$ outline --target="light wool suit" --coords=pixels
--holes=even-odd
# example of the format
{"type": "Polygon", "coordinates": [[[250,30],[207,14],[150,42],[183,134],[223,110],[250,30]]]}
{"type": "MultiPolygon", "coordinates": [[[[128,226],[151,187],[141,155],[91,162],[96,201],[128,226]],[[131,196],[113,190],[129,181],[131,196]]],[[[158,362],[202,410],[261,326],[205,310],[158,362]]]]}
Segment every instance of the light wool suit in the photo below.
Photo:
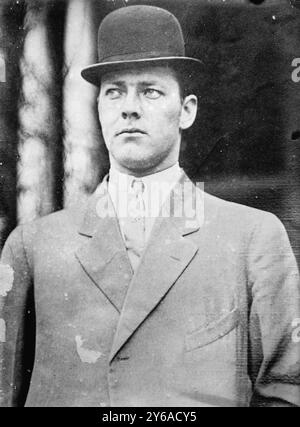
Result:
{"type": "Polygon", "coordinates": [[[203,406],[300,405],[300,345],[295,338],[295,319],[300,319],[300,290],[297,266],[284,228],[278,219],[271,214],[204,195],[204,217],[202,222],[197,214],[191,223],[190,218],[157,218],[138,270],[133,273],[116,218],[99,218],[96,207],[99,202],[111,204],[104,181],[101,192],[94,193],[87,205],[64,210],[17,228],[8,239],[2,254],[2,263],[14,270],[14,285],[1,300],[1,317],[6,323],[6,337],[1,344],[1,402],[3,406],[23,405],[32,406],[203,406]]]}

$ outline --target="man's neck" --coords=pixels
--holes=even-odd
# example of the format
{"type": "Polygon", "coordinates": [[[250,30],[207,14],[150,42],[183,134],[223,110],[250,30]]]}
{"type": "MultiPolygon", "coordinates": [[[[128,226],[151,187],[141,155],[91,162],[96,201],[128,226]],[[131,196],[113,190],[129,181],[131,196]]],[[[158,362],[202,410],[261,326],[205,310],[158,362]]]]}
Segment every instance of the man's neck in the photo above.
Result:
{"type": "Polygon", "coordinates": [[[126,176],[130,178],[138,178],[143,179],[143,178],[147,181],[151,180],[152,179],[160,179],[160,177],[166,176],[173,176],[177,178],[178,175],[182,173],[182,170],[179,165],[179,162],[177,162],[166,168],[159,168],[156,170],[151,169],[151,172],[138,175],[133,171],[121,170],[118,168],[113,164],[111,165],[110,170],[110,176],[117,177],[115,176],[123,177],[121,176],[126,176]]]}
{"type": "Polygon", "coordinates": [[[115,173],[119,173],[125,175],[131,176],[137,178],[141,178],[150,176],[155,175],[175,167],[179,168],[179,164],[178,160],[174,160],[173,162],[166,164],[160,165],[156,167],[152,167],[148,169],[138,170],[140,169],[132,169],[126,168],[118,164],[113,160],[115,159],[110,159],[110,171],[114,171],[115,173]]]}

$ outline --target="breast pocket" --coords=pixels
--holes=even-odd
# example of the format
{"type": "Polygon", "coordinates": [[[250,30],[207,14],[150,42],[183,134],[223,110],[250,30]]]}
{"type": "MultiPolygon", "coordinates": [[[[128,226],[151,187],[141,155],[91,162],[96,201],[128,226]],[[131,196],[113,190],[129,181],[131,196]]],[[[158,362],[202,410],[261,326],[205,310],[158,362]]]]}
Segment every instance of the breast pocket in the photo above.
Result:
{"type": "Polygon", "coordinates": [[[207,327],[198,329],[186,335],[185,341],[186,351],[191,351],[195,349],[203,347],[216,341],[227,335],[237,327],[239,323],[239,311],[236,307],[235,309],[226,314],[216,321],[211,323],[207,327]]]}

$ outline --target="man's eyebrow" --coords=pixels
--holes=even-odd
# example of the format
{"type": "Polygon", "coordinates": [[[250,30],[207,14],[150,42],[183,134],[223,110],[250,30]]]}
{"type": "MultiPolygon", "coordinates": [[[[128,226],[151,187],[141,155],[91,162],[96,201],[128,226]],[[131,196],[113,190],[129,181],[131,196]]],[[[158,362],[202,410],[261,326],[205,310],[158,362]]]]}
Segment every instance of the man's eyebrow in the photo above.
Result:
{"type": "MultiPolygon", "coordinates": [[[[162,86],[163,84],[155,80],[147,80],[138,82],[138,85],[143,87],[148,86],[158,85],[162,86]]],[[[104,85],[110,85],[121,86],[125,86],[126,84],[126,82],[122,80],[108,80],[103,82],[104,85]]]]}
{"type": "Polygon", "coordinates": [[[109,81],[104,81],[103,84],[106,85],[124,86],[125,85],[125,81],[117,80],[107,80],[109,81]]]}
{"type": "Polygon", "coordinates": [[[148,81],[143,81],[139,82],[139,85],[142,86],[152,86],[156,85],[163,86],[163,84],[158,81],[154,80],[146,80],[148,81]]]}

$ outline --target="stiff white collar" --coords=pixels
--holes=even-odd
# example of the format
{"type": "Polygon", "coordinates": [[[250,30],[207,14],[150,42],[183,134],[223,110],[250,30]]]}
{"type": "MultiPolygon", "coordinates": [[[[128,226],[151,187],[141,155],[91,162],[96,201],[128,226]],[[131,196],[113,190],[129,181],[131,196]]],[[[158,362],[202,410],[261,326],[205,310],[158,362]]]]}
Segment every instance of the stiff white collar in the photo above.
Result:
{"type": "Polygon", "coordinates": [[[171,192],[182,176],[183,172],[178,163],[169,168],[160,172],[142,177],[136,177],[126,174],[120,172],[114,168],[110,168],[108,187],[108,191],[116,211],[118,217],[124,217],[127,213],[126,209],[128,200],[130,196],[129,194],[132,182],[134,180],[142,181],[144,184],[143,198],[146,210],[146,216],[154,218],[158,216],[161,208],[171,192]]]}
{"type": "Polygon", "coordinates": [[[178,161],[176,164],[169,168],[159,172],[149,175],[142,177],[134,177],[133,175],[129,175],[124,173],[122,173],[115,168],[111,167],[109,174],[109,185],[118,185],[121,181],[125,181],[130,185],[133,180],[137,180],[142,181],[145,185],[146,189],[150,187],[152,183],[170,184],[168,185],[176,184],[182,175],[183,171],[180,167],[178,161]]]}

